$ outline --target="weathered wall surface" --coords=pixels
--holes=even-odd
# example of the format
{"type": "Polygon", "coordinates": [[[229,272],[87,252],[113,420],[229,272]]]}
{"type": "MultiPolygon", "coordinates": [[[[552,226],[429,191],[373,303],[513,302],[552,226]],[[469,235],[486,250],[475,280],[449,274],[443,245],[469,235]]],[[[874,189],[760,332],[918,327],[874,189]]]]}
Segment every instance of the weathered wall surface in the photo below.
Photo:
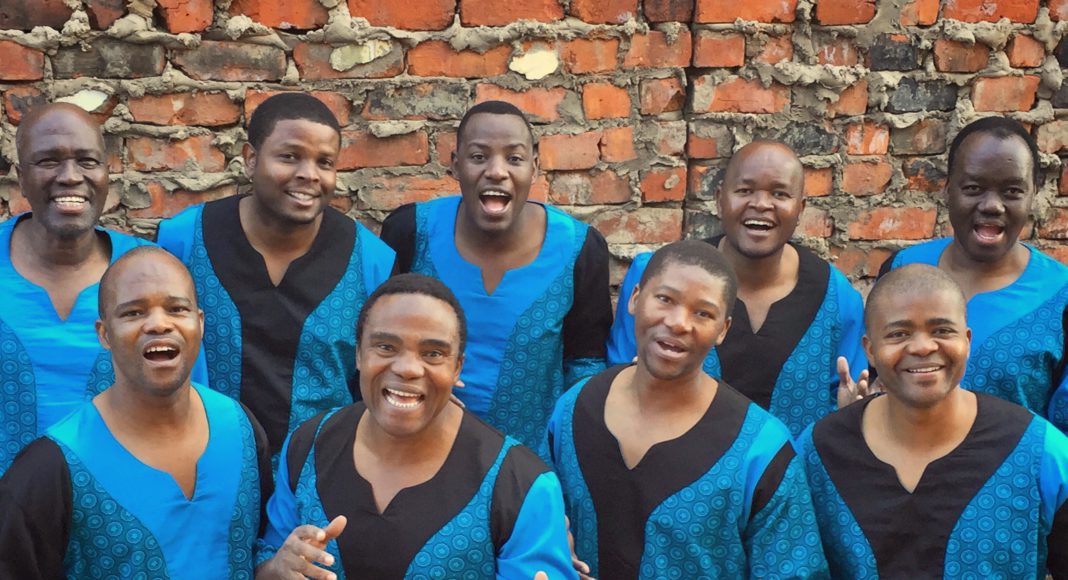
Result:
{"type": "Polygon", "coordinates": [[[809,202],[799,234],[854,279],[870,277],[890,249],[949,232],[941,195],[947,144],[962,125],[980,116],[1005,113],[1033,126],[1042,148],[1045,180],[1036,205],[1032,241],[1068,262],[1068,172],[1057,155],[1068,155],[1068,89],[1061,69],[1068,64],[1068,0],[282,0],[0,0],[0,87],[3,103],[0,149],[0,217],[28,209],[18,190],[13,136],[21,115],[43,101],[72,99],[98,114],[108,134],[112,188],[105,223],[143,233],[187,205],[235,193],[244,185],[240,155],[245,119],[273,91],[310,90],[329,104],[345,126],[336,207],[372,226],[399,204],[457,191],[446,169],[458,120],[469,105],[492,97],[512,101],[532,115],[540,142],[542,174],[534,193],[600,228],[620,257],[682,236],[707,236],[718,228],[710,195],[731,151],[756,137],[780,138],[798,149],[805,164],[809,202]]]}

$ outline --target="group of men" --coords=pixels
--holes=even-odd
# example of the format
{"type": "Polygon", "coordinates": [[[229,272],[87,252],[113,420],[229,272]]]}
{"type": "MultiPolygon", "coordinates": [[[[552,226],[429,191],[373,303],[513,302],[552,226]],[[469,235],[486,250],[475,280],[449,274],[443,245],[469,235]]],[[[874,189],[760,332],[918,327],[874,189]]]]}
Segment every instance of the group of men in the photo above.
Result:
{"type": "Polygon", "coordinates": [[[16,135],[20,186],[32,209],[0,225],[0,409],[0,577],[35,578],[455,578],[710,578],[1003,576],[1068,578],[1068,382],[1065,378],[1068,269],[1018,240],[1038,187],[1038,153],[1031,135],[1015,121],[988,117],[963,128],[951,145],[946,195],[954,237],[907,248],[889,259],[866,304],[837,269],[791,239],[805,205],[802,165],[781,142],[754,141],[734,153],[715,196],[724,234],[706,241],[683,241],[634,258],[612,323],[606,242],[595,229],[528,197],[538,171],[536,140],[522,111],[494,100],[471,107],[460,124],[450,169],[461,195],[400,207],[384,221],[381,238],[330,207],[341,136],[337,120],[324,104],[301,92],[264,100],[249,119],[243,157],[251,193],[194,206],[160,224],[156,245],[97,227],[109,184],[103,138],[94,119],[73,105],[46,105],[25,116],[16,135]]]}

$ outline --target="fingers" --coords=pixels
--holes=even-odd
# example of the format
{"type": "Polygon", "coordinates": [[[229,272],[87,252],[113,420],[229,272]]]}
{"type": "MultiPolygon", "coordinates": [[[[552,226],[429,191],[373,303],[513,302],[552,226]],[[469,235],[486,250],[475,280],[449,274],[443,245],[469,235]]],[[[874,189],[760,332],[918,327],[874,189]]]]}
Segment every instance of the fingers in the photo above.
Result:
{"type": "Polygon", "coordinates": [[[346,526],[347,522],[347,518],[343,515],[339,515],[330,522],[327,527],[322,530],[325,536],[325,540],[323,540],[324,545],[331,540],[337,538],[342,532],[346,526]]]}
{"type": "Polygon", "coordinates": [[[837,372],[839,379],[840,386],[844,386],[849,385],[852,381],[849,372],[848,360],[843,356],[839,356],[837,359],[837,372]]]}
{"type": "Polygon", "coordinates": [[[549,576],[543,571],[537,571],[534,577],[534,580],[549,580],[549,576]]]}
{"type": "Polygon", "coordinates": [[[292,532],[278,552],[296,557],[308,563],[314,562],[330,566],[334,564],[334,556],[320,548],[327,542],[325,533],[317,527],[307,525],[299,527],[292,532]]]}

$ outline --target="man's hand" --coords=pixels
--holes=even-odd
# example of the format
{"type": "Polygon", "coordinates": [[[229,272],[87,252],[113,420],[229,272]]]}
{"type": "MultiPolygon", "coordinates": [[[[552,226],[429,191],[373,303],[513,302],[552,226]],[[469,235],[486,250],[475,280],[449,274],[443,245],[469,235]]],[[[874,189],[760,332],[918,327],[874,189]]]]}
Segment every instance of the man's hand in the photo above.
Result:
{"type": "Polygon", "coordinates": [[[597,580],[589,576],[590,570],[589,566],[578,558],[574,546],[574,538],[570,528],[570,520],[565,515],[565,520],[567,528],[567,536],[572,559],[572,564],[579,576],[580,580],[597,580]]]}
{"type": "Polygon", "coordinates": [[[294,529],[272,559],[261,567],[257,576],[257,580],[275,579],[280,580],[302,580],[307,577],[316,580],[336,580],[335,574],[316,565],[332,566],[335,558],[325,550],[327,543],[340,535],[347,523],[345,516],[338,516],[323,529],[310,525],[303,525],[294,529]]]}
{"type": "Polygon", "coordinates": [[[837,393],[838,409],[843,408],[873,393],[882,392],[881,384],[877,377],[874,382],[869,382],[869,369],[864,369],[855,383],[852,381],[847,359],[841,355],[837,360],[837,372],[839,376],[839,384],[837,393]]]}

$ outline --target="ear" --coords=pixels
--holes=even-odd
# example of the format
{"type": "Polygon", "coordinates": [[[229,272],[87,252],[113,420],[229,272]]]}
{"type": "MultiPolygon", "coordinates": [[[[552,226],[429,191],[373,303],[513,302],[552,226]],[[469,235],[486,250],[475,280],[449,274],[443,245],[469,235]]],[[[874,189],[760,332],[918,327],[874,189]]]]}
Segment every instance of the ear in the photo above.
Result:
{"type": "Polygon", "coordinates": [[[638,295],[640,291],[640,285],[635,285],[629,298],[627,304],[628,314],[635,315],[638,299],[638,295]]]}
{"type": "Polygon", "coordinates": [[[725,324],[720,334],[717,338],[715,342],[715,347],[721,345],[728,333],[732,323],[732,317],[727,317],[725,324]]]}
{"type": "Polygon", "coordinates": [[[103,348],[110,351],[110,342],[107,333],[106,327],[102,320],[98,319],[95,323],[95,328],[98,340],[103,348]]]}
{"type": "Polygon", "coordinates": [[[870,366],[874,368],[874,364],[873,347],[872,342],[867,333],[862,336],[862,345],[867,359],[870,366]]]}
{"type": "Polygon", "coordinates": [[[242,148],[242,155],[244,162],[244,172],[246,177],[251,180],[254,173],[257,162],[257,152],[247,141],[242,148]]]}
{"type": "Polygon", "coordinates": [[[463,366],[465,361],[465,356],[462,352],[458,357],[457,362],[457,367],[456,367],[454,384],[459,384],[459,386],[463,386],[460,379],[462,371],[463,366]]]}
{"type": "Polygon", "coordinates": [[[537,179],[540,173],[540,159],[538,155],[536,148],[533,152],[532,157],[533,170],[532,177],[532,181],[537,179]]]}
{"type": "Polygon", "coordinates": [[[457,180],[457,171],[456,167],[457,161],[457,154],[455,150],[451,153],[450,162],[446,170],[447,174],[457,180]]]}
{"type": "Polygon", "coordinates": [[[358,343],[357,345],[355,359],[357,372],[361,370],[361,347],[358,343]]]}

